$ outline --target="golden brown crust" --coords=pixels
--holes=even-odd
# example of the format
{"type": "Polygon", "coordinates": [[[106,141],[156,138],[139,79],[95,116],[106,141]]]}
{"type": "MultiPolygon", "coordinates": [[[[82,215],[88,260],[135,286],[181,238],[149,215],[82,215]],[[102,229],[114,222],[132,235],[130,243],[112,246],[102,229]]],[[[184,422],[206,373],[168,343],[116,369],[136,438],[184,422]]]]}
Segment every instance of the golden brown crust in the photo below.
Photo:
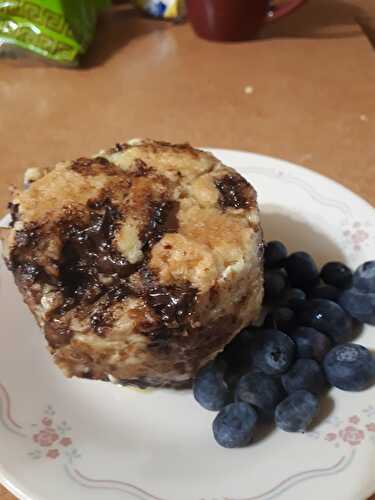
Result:
{"type": "Polygon", "coordinates": [[[255,192],[251,185],[232,169],[221,164],[214,156],[186,145],[175,145],[153,141],[140,141],[121,145],[92,158],[83,158],[34,173],[29,189],[16,194],[10,205],[13,227],[4,235],[4,256],[22,294],[44,332],[54,359],[67,376],[133,381],[143,384],[176,386],[186,384],[200,367],[222,349],[235,334],[258,316],[263,294],[262,257],[263,244],[255,192]]]}

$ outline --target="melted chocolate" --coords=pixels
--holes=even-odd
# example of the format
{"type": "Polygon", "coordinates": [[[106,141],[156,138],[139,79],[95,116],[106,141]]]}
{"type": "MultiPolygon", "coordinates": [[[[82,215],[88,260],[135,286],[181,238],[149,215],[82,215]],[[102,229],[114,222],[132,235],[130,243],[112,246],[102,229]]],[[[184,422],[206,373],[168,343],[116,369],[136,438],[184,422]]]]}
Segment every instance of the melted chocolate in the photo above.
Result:
{"type": "Polygon", "coordinates": [[[125,143],[116,143],[114,148],[110,149],[109,153],[113,153],[122,152],[130,148],[131,147],[129,144],[125,143]]]}
{"type": "Polygon", "coordinates": [[[67,328],[65,324],[60,324],[59,320],[54,319],[46,322],[44,330],[45,330],[45,334],[49,344],[54,348],[57,348],[69,344],[72,337],[72,333],[69,328],[67,328]]]}
{"type": "Polygon", "coordinates": [[[74,171],[78,173],[83,176],[94,176],[99,175],[104,173],[109,176],[116,175],[123,175],[124,173],[121,169],[111,162],[103,157],[99,156],[95,158],[80,158],[76,160],[72,163],[70,168],[74,171]]]}
{"type": "Polygon", "coordinates": [[[184,284],[186,285],[164,286],[160,286],[150,290],[147,296],[147,300],[154,311],[160,318],[163,323],[168,326],[177,326],[181,324],[186,320],[187,316],[191,314],[192,307],[196,298],[196,290],[189,285],[191,284],[184,284]]]}
{"type": "MultiPolygon", "coordinates": [[[[130,264],[125,257],[111,245],[121,214],[109,199],[88,202],[89,214],[88,221],[83,222],[80,217],[62,220],[59,225],[60,237],[63,242],[59,272],[58,284],[64,295],[64,304],[54,311],[55,318],[59,318],[79,303],[84,306],[93,303],[107,294],[107,308],[112,302],[121,300],[130,293],[137,294],[135,290],[130,290],[126,279],[140,268],[140,264],[130,264]],[[106,283],[103,286],[103,276],[106,283]]],[[[191,293],[184,287],[177,289],[157,288],[153,285],[151,302],[164,323],[178,323],[184,316],[191,293]]],[[[152,205],[150,221],[143,235],[145,249],[149,251],[154,243],[158,241],[166,231],[177,230],[176,212],[179,206],[173,202],[166,201],[152,205]]],[[[14,253],[12,263],[12,267],[20,284],[24,286],[36,281],[51,282],[45,272],[34,262],[21,262],[14,253]]],[[[30,227],[16,233],[17,249],[33,245],[38,241],[36,227],[30,227]]],[[[106,316],[103,310],[94,313],[91,319],[92,325],[96,332],[102,336],[105,326],[109,326],[110,318],[106,316]]],[[[86,164],[86,160],[82,160],[82,164],[86,164]]]]}
{"type": "Polygon", "coordinates": [[[41,275],[43,271],[41,270],[39,266],[34,263],[30,262],[25,262],[17,266],[17,276],[22,282],[27,283],[34,283],[41,275]]]}
{"type": "MultiPolygon", "coordinates": [[[[99,336],[105,335],[106,329],[113,325],[113,317],[110,309],[112,304],[130,295],[142,297],[154,313],[153,323],[144,334],[150,336],[150,344],[160,349],[168,349],[168,339],[181,330],[190,315],[196,299],[196,290],[187,283],[174,286],[161,286],[146,268],[152,246],[160,240],[166,232],[178,232],[177,214],[179,207],[179,202],[165,200],[152,203],[150,207],[149,220],[141,236],[145,258],[143,263],[131,264],[112,244],[118,224],[125,218],[108,198],[99,200],[92,200],[87,203],[88,215],[80,212],[68,214],[58,225],[59,236],[62,242],[61,256],[58,265],[59,275],[54,284],[58,286],[64,297],[63,305],[49,312],[45,327],[46,338],[51,346],[55,348],[68,344],[72,338],[72,334],[63,315],[78,305],[82,306],[82,313],[85,314],[84,308],[100,300],[91,313],[90,322],[93,329],[99,336]],[[141,276],[141,286],[130,288],[128,277],[140,269],[141,264],[146,269],[141,276]]],[[[25,258],[21,250],[22,261],[15,253],[12,263],[21,286],[26,287],[35,282],[48,283],[52,280],[33,260],[22,262],[25,258]]],[[[116,174],[120,170],[104,158],[99,157],[94,159],[80,159],[73,163],[71,168],[85,175],[94,175],[101,170],[116,169],[116,174]]],[[[16,233],[16,250],[34,246],[40,241],[38,227],[31,226],[16,233]]],[[[136,169],[133,175],[137,177],[147,175],[151,170],[142,160],[137,160],[135,165],[136,169]]]]}
{"type": "Polygon", "coordinates": [[[9,260],[7,263],[8,268],[14,273],[16,282],[20,286],[25,286],[33,283],[39,279],[43,279],[46,283],[52,281],[52,276],[50,280],[46,274],[34,260],[30,254],[29,249],[36,247],[38,240],[38,226],[31,224],[23,230],[16,231],[15,236],[16,246],[11,249],[9,260]]]}
{"type": "Polygon", "coordinates": [[[149,249],[162,238],[165,233],[174,233],[178,231],[179,225],[177,215],[179,208],[179,202],[175,201],[161,201],[151,205],[149,221],[141,236],[144,245],[143,249],[149,249]]]}
{"type": "Polygon", "coordinates": [[[144,161],[140,159],[136,159],[134,163],[135,165],[135,169],[134,174],[133,172],[134,177],[143,177],[148,175],[153,171],[152,167],[149,167],[144,161]]]}
{"type": "Polygon", "coordinates": [[[90,317],[90,323],[93,329],[98,336],[105,336],[106,328],[111,327],[114,321],[112,311],[110,307],[113,302],[119,301],[131,294],[130,289],[126,280],[116,277],[111,288],[109,288],[105,295],[101,300],[90,317]]]}
{"type": "Polygon", "coordinates": [[[10,213],[11,218],[11,222],[9,224],[10,227],[14,227],[15,222],[18,220],[19,204],[9,202],[7,207],[10,213]]]}
{"type": "Polygon", "coordinates": [[[113,318],[110,312],[105,310],[105,308],[99,308],[90,316],[90,323],[93,329],[98,336],[104,336],[105,332],[105,328],[111,326],[113,322],[113,318]]]}
{"type": "Polygon", "coordinates": [[[95,163],[98,164],[105,166],[112,165],[113,165],[107,158],[99,156],[98,156],[94,158],[95,163]]]}
{"type": "Polygon", "coordinates": [[[74,171],[75,168],[82,167],[87,167],[91,166],[94,162],[94,160],[90,158],[86,158],[82,157],[80,158],[79,158],[72,163],[71,167],[74,171]]]}
{"type": "Polygon", "coordinates": [[[38,238],[38,228],[35,224],[31,224],[24,229],[16,231],[15,240],[16,240],[16,244],[18,248],[33,247],[36,245],[38,238]]]}
{"type": "Polygon", "coordinates": [[[139,389],[145,389],[151,386],[150,385],[145,379],[144,379],[140,378],[135,380],[131,379],[121,379],[117,382],[121,385],[124,386],[133,386],[138,388],[139,389]]]}
{"type": "Polygon", "coordinates": [[[38,281],[42,281],[48,283],[52,281],[52,277],[48,276],[42,268],[32,261],[28,261],[21,263],[17,264],[14,260],[9,267],[14,273],[15,282],[19,288],[25,291],[29,291],[36,301],[39,301],[41,298],[37,289],[30,289],[31,286],[38,281]]]}
{"type": "Polygon", "coordinates": [[[69,309],[79,300],[84,299],[89,302],[93,302],[106,291],[100,281],[99,274],[108,275],[114,275],[115,281],[130,275],[136,270],[136,266],[131,264],[117,251],[111,245],[120,214],[116,208],[112,206],[109,200],[90,203],[90,208],[101,211],[91,211],[88,225],[70,223],[61,227],[62,239],[65,240],[62,251],[63,260],[59,267],[61,284],[66,298],[74,298],[73,304],[68,305],[69,309]]]}
{"type": "MultiPolygon", "coordinates": [[[[163,327],[170,328],[177,328],[184,324],[189,316],[192,314],[192,310],[196,299],[197,290],[192,287],[190,283],[182,283],[178,285],[166,286],[159,284],[150,270],[145,267],[139,272],[143,281],[144,287],[143,299],[147,302],[159,319],[163,327]]],[[[165,333],[162,328],[150,334],[151,338],[153,335],[160,338],[165,333]]]]}
{"type": "Polygon", "coordinates": [[[252,189],[250,185],[243,177],[238,174],[228,174],[221,178],[215,180],[215,187],[219,190],[220,196],[219,204],[223,209],[228,208],[233,208],[237,209],[244,208],[249,208],[253,202],[251,194],[252,194],[252,189]]]}

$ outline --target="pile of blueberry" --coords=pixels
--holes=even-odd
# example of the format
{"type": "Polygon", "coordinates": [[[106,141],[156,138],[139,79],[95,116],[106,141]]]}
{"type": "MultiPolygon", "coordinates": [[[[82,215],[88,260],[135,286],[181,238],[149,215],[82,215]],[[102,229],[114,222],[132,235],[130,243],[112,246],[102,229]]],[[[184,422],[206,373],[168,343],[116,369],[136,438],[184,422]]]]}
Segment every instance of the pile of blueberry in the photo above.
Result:
{"type": "Polygon", "coordinates": [[[217,442],[224,447],[231,448],[248,445],[252,440],[260,422],[275,423],[278,428],[290,432],[305,432],[311,425],[319,410],[319,398],[332,386],[347,391],[361,391],[375,383],[375,356],[365,347],[350,342],[362,323],[375,324],[375,261],[366,262],[353,273],[345,264],[338,262],[329,262],[319,271],[312,257],[304,252],[296,252],[288,255],[286,247],[280,241],[271,241],[265,247],[264,318],[261,324],[243,329],[216,359],[200,370],[194,382],[193,388],[195,399],[206,409],[219,412],[213,422],[213,433],[217,442]]]}

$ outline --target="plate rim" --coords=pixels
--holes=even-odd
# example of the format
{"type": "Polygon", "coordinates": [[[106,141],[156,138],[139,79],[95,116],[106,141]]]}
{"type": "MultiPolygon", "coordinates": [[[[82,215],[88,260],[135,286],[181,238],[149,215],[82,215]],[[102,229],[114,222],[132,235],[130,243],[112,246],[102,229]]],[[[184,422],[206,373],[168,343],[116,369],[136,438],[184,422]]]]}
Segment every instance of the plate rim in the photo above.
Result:
{"type": "MultiPolygon", "coordinates": [[[[315,177],[318,182],[330,182],[334,188],[351,197],[356,199],[356,201],[366,209],[375,212],[375,206],[358,194],[342,184],[338,181],[328,176],[309,168],[279,157],[276,157],[245,150],[228,148],[206,147],[198,147],[198,149],[212,153],[222,161],[221,154],[231,154],[247,156],[251,161],[251,158],[255,160],[264,162],[264,168],[273,168],[278,165],[283,168],[287,168],[296,173],[303,172],[304,175],[315,177]],[[267,165],[267,162],[270,162],[274,165],[267,165]]],[[[36,492],[31,491],[22,483],[22,479],[19,479],[7,471],[7,467],[3,465],[0,453],[0,483],[15,496],[21,500],[50,500],[49,498],[36,492]]],[[[4,225],[9,218],[8,213],[0,218],[0,226],[4,225]]],[[[248,167],[251,171],[251,164],[249,163],[248,167]]]]}
{"type": "MultiPolygon", "coordinates": [[[[331,177],[316,171],[308,167],[297,164],[285,159],[256,153],[249,151],[226,148],[204,147],[199,148],[200,149],[213,153],[215,156],[221,152],[228,153],[238,153],[262,159],[264,161],[271,160],[278,163],[285,168],[286,167],[290,168],[296,172],[302,171],[307,175],[311,175],[322,181],[328,181],[334,184],[336,188],[353,196],[360,202],[364,203],[370,210],[375,210],[375,205],[373,205],[359,194],[350,189],[331,177]]],[[[270,168],[266,166],[265,168],[270,168]]]]}

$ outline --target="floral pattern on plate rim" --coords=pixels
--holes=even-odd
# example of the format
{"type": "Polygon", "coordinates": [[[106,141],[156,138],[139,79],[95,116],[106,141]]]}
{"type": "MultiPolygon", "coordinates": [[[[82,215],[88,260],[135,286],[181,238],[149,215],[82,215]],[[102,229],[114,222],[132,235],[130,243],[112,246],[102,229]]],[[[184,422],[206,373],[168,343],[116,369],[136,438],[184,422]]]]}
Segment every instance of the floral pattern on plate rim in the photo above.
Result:
{"type": "Polygon", "coordinates": [[[64,456],[71,462],[81,456],[76,448],[73,447],[73,441],[70,435],[71,428],[66,421],[56,422],[55,416],[55,412],[52,406],[48,405],[44,411],[44,415],[38,424],[35,423],[31,424],[32,434],[32,440],[35,444],[35,448],[29,452],[29,456],[35,460],[43,458],[47,458],[51,460],[55,460],[64,456]]]}
{"type": "Polygon", "coordinates": [[[342,214],[343,218],[341,222],[341,239],[342,245],[348,252],[348,259],[354,259],[360,257],[360,253],[367,247],[375,243],[375,226],[373,221],[359,221],[352,218],[352,212],[349,206],[345,203],[323,195],[302,179],[289,173],[284,169],[275,169],[265,170],[261,168],[252,166],[250,170],[257,174],[272,178],[276,177],[283,182],[294,185],[305,191],[312,199],[320,205],[329,208],[333,208],[337,210],[342,214]]]}
{"type": "Polygon", "coordinates": [[[343,246],[351,252],[350,255],[351,258],[355,258],[365,247],[370,245],[371,241],[372,225],[370,221],[361,222],[354,220],[347,219],[343,221],[342,228],[342,232],[343,246]]]}
{"type": "MultiPolygon", "coordinates": [[[[65,420],[57,421],[55,411],[51,405],[47,406],[39,422],[31,424],[31,432],[27,433],[24,427],[16,423],[11,413],[11,399],[5,387],[0,382],[0,421],[7,430],[20,437],[29,439],[34,446],[28,453],[30,459],[54,462],[61,462],[68,477],[81,486],[86,488],[117,491],[141,500],[166,500],[129,483],[121,481],[91,478],[82,473],[76,465],[76,461],[81,458],[81,453],[75,448],[70,426],[65,420]]],[[[328,417],[317,429],[305,434],[307,438],[324,441],[328,445],[345,450],[345,454],[340,457],[336,463],[329,467],[299,472],[288,477],[264,493],[246,498],[246,500],[265,500],[276,498],[300,483],[311,479],[338,474],[348,468],[353,462],[357,449],[364,443],[370,441],[375,447],[375,406],[370,405],[358,413],[344,419],[334,416],[328,417]]],[[[251,166],[249,170],[268,177],[276,177],[286,183],[293,184],[306,192],[314,201],[323,206],[336,209],[342,214],[342,245],[350,251],[352,257],[358,257],[360,252],[371,242],[375,241],[375,231],[372,231],[373,225],[370,221],[361,222],[351,219],[351,208],[346,203],[324,196],[306,182],[282,169],[264,169],[251,166]]],[[[236,498],[223,497],[217,498],[200,498],[200,500],[240,500],[236,498]]]]}
{"type": "MultiPolygon", "coordinates": [[[[11,399],[4,385],[0,383],[1,421],[4,427],[9,431],[21,437],[29,439],[33,446],[27,454],[33,460],[58,461],[62,462],[66,475],[73,481],[83,487],[121,492],[141,500],[167,500],[146,491],[139,487],[127,482],[117,480],[92,478],[83,473],[76,465],[76,461],[81,458],[81,454],[74,446],[73,431],[66,421],[59,421],[56,417],[56,413],[52,405],[47,405],[39,422],[30,425],[30,432],[25,432],[25,428],[16,422],[11,412],[11,399]]],[[[300,483],[315,478],[333,475],[342,472],[349,467],[355,458],[356,448],[369,439],[375,447],[375,406],[370,405],[361,412],[353,415],[343,420],[335,416],[329,417],[319,426],[319,430],[315,430],[304,434],[309,438],[322,440],[337,447],[346,447],[346,453],[340,457],[336,463],[329,467],[299,472],[288,477],[264,493],[245,499],[249,500],[267,500],[272,494],[272,498],[276,498],[300,483]]],[[[236,498],[222,497],[219,499],[203,498],[199,500],[240,500],[236,498]]]]}
{"type": "Polygon", "coordinates": [[[319,428],[310,432],[306,433],[306,436],[315,439],[322,439],[331,444],[336,448],[340,448],[344,446],[357,447],[364,443],[365,440],[370,441],[375,447],[375,406],[370,406],[362,410],[361,414],[355,414],[343,420],[335,416],[329,416],[320,424],[319,428]]]}

